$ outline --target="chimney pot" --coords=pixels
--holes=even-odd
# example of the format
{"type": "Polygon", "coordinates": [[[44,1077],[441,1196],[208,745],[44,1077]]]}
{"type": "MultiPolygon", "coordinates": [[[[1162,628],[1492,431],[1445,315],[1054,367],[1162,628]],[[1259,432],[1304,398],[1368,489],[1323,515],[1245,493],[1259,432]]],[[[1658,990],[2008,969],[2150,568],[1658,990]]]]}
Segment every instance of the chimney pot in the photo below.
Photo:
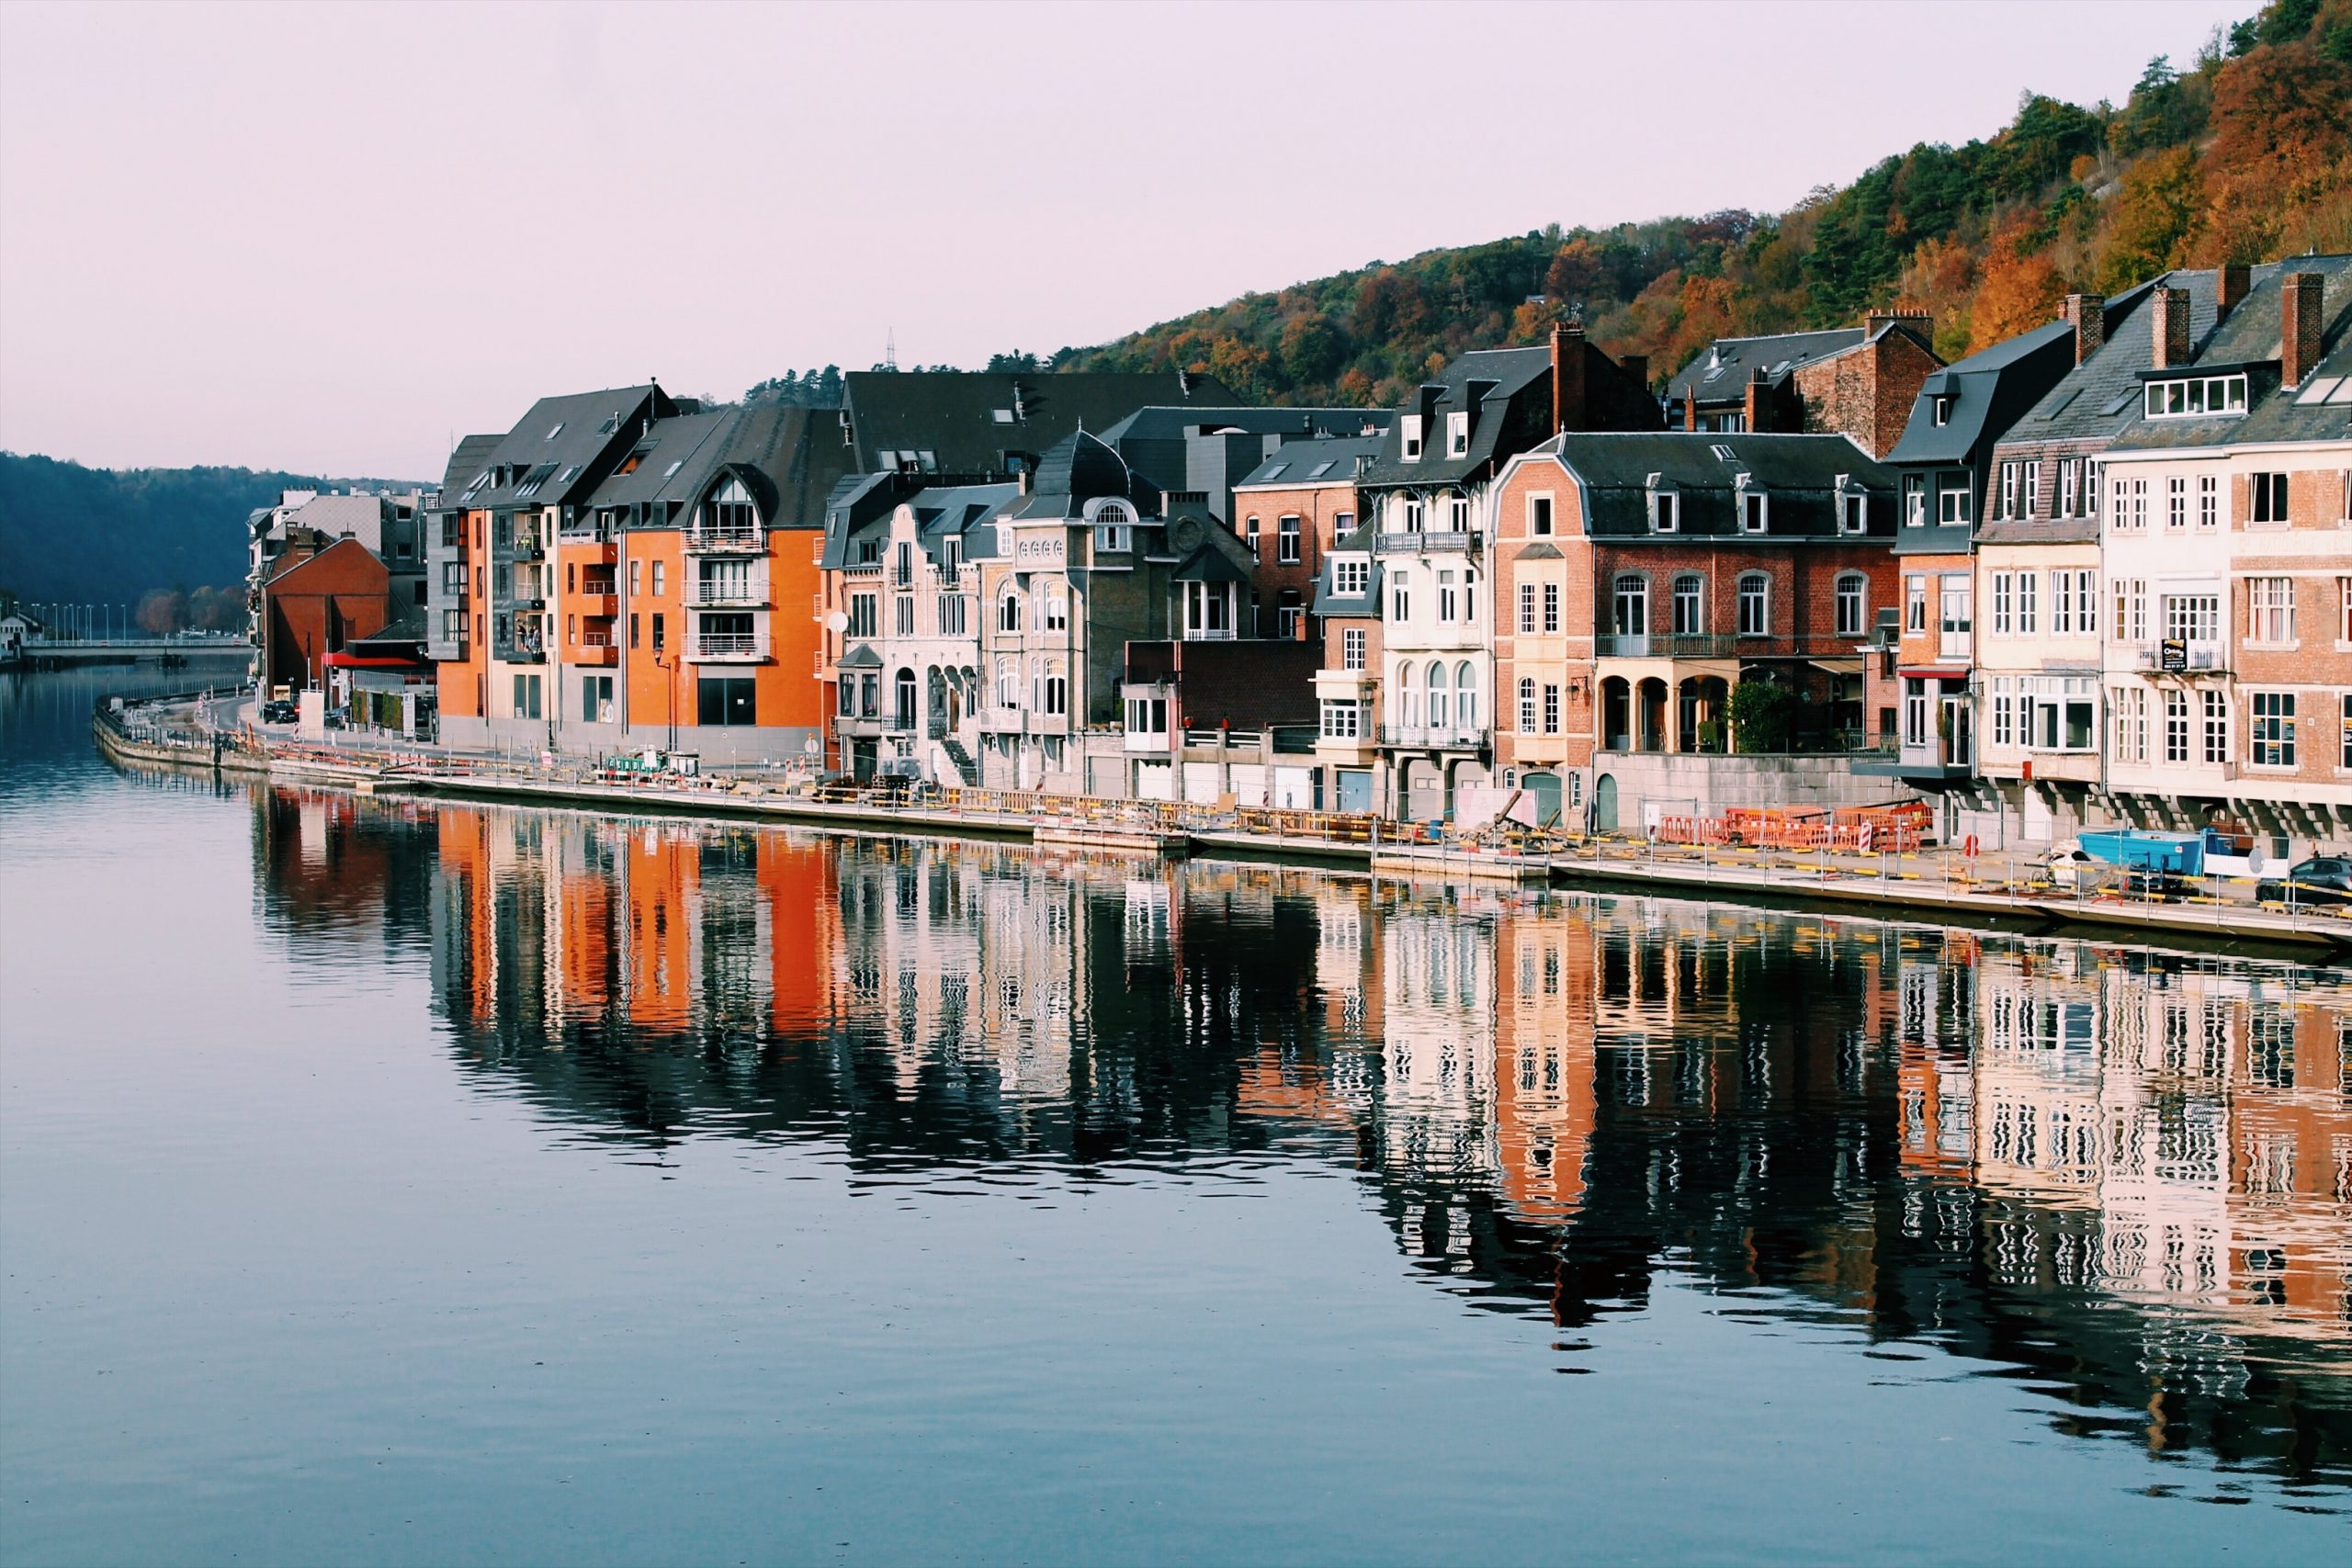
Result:
{"type": "Polygon", "coordinates": [[[2290,388],[2299,386],[2318,365],[2322,349],[2323,277],[2315,273],[2298,273],[2282,279],[2280,365],[2283,383],[2290,388]]]}
{"type": "Polygon", "coordinates": [[[2153,291],[2152,302],[2152,368],[2164,369],[2185,366],[2189,358],[2189,298],[2187,289],[2161,287],[2153,291]]]}
{"type": "Polygon", "coordinates": [[[2103,345],[2106,328],[2106,304],[2103,295],[2070,294],[2065,299],[2062,318],[2071,323],[2074,329],[2074,363],[2080,365],[2103,345]]]}

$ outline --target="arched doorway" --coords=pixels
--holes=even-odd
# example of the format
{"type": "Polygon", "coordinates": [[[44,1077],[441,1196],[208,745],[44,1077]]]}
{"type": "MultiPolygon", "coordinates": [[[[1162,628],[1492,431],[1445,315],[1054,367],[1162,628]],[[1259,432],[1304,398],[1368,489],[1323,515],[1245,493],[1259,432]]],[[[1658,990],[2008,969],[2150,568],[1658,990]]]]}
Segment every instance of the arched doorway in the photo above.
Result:
{"type": "Polygon", "coordinates": [[[1632,750],[1631,693],[1628,682],[1622,676],[1611,676],[1601,682],[1602,738],[1605,750],[1623,751],[1632,750]]]}
{"type": "Polygon", "coordinates": [[[895,728],[900,730],[912,730],[917,723],[917,679],[911,668],[901,668],[897,672],[894,682],[894,707],[895,728]]]}
{"type": "Polygon", "coordinates": [[[1592,827],[1595,832],[1613,832],[1617,827],[1618,787],[1612,774],[1602,773],[1595,779],[1592,794],[1592,827]]]}
{"type": "Polygon", "coordinates": [[[1667,688],[1664,681],[1657,677],[1647,677],[1639,683],[1638,749],[1645,751],[1658,751],[1666,749],[1667,718],[1667,688]]]}
{"type": "Polygon", "coordinates": [[[1533,819],[1539,827],[1556,826],[1560,819],[1562,787],[1559,776],[1549,773],[1532,773],[1522,775],[1521,784],[1533,807],[1533,819]]]}

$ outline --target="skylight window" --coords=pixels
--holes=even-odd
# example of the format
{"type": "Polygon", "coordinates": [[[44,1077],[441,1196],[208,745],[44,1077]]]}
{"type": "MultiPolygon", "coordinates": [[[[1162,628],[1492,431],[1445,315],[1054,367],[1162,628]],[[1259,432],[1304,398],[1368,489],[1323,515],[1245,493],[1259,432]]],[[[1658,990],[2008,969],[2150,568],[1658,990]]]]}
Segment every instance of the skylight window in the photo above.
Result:
{"type": "Polygon", "coordinates": [[[683,467],[683,459],[673,460],[664,472],[664,479],[674,478],[683,467]]]}
{"type": "Polygon", "coordinates": [[[549,430],[545,439],[551,442],[559,436],[564,427],[562,423],[559,422],[549,430]]]}
{"type": "Polygon", "coordinates": [[[1331,470],[1334,466],[1334,461],[1327,459],[1314,467],[1306,477],[1311,479],[1321,478],[1331,470]]]}
{"type": "Polygon", "coordinates": [[[610,435],[617,431],[619,423],[619,416],[617,412],[607,416],[598,428],[598,434],[602,435],[610,435]]]}
{"type": "Polygon", "coordinates": [[[1015,423],[1014,412],[1011,408],[998,408],[992,411],[993,422],[998,424],[1009,425],[1015,423]]]}
{"type": "Polygon", "coordinates": [[[2346,378],[2323,377],[2314,379],[2296,399],[2297,405],[2310,405],[2323,403],[2345,383],[2346,378]]]}
{"type": "Polygon", "coordinates": [[[557,480],[559,484],[567,484],[576,477],[580,470],[578,465],[568,465],[561,472],[557,480]]]}
{"type": "Polygon", "coordinates": [[[1265,481],[1270,482],[1279,479],[1287,471],[1289,465],[1285,463],[1278,463],[1267,469],[1264,478],[1265,481]]]}
{"type": "Polygon", "coordinates": [[[2037,416],[2039,421],[2044,423],[2054,421],[2080,394],[2081,388],[2074,388],[2066,390],[2054,401],[2047,411],[2037,416]]]}
{"type": "Polygon", "coordinates": [[[1720,461],[1730,462],[1736,460],[1733,449],[1726,445],[1715,444],[1711,448],[1713,455],[1720,461]]]}

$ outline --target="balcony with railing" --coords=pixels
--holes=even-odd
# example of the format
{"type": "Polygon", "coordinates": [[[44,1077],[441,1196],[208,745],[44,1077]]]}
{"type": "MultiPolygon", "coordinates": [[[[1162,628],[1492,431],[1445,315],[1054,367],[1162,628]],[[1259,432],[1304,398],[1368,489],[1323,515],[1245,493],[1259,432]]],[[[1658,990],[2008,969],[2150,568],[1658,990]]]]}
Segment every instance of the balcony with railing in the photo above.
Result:
{"type": "Polygon", "coordinates": [[[761,662],[769,657],[768,637],[764,632],[722,632],[698,631],[692,640],[690,657],[701,662],[761,662]]]}
{"type": "Polygon", "coordinates": [[[2217,673],[2229,669],[2227,644],[2220,639],[2176,639],[2144,644],[2137,649],[2136,662],[2142,670],[2162,672],[2192,673],[2217,673]]]}
{"type": "Polygon", "coordinates": [[[1385,725],[1378,726],[1378,743],[1383,746],[1419,749],[1447,750],[1484,750],[1488,743],[1489,730],[1484,726],[1453,724],[1437,725],[1385,725]]]}
{"type": "Polygon", "coordinates": [[[767,582],[759,579],[695,580],[689,586],[689,604],[695,607],[758,608],[767,605],[767,582]]]}
{"type": "Polygon", "coordinates": [[[684,535],[684,547],[689,554],[763,554],[766,547],[765,530],[755,523],[746,525],[698,520],[689,525],[684,535]]]}
{"type": "Polygon", "coordinates": [[[1650,659],[1816,658],[1860,653],[1862,637],[1813,634],[1656,634],[1639,635],[1606,633],[1595,637],[1595,658],[1650,659]]]}
{"type": "Polygon", "coordinates": [[[597,639],[584,639],[568,649],[565,662],[588,667],[616,667],[619,661],[619,646],[608,637],[597,639]]]}
{"type": "Polygon", "coordinates": [[[1478,548],[1479,536],[1473,531],[1430,531],[1381,532],[1377,536],[1377,550],[1383,555],[1465,553],[1478,548]]]}

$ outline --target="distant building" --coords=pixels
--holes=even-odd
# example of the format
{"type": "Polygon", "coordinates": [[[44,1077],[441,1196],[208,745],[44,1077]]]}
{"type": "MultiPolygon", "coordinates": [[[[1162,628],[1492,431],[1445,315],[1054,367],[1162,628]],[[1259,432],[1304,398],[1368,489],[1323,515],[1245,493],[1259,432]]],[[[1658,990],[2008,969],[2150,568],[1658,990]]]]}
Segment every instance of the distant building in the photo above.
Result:
{"type": "Polygon", "coordinates": [[[355,538],[333,538],[307,532],[296,536],[272,560],[270,573],[262,584],[255,625],[257,676],[266,691],[286,688],[295,691],[326,688],[330,658],[354,642],[377,635],[404,608],[392,593],[390,575],[376,554],[355,538]]]}
{"type": "Polygon", "coordinates": [[[833,413],[845,451],[842,471],[1006,478],[1032,468],[1045,451],[1082,429],[1099,435],[1147,407],[1229,409],[1236,401],[1232,392],[1214,378],[1189,376],[1180,371],[1043,373],[872,371],[845,375],[843,405],[833,413]]]}
{"type": "Polygon", "coordinates": [[[1717,340],[1669,380],[1665,396],[1668,425],[1690,432],[1847,434],[1874,457],[1884,457],[1900,438],[1920,383],[1943,363],[1932,351],[1928,318],[1922,312],[1871,311],[1860,327],[1717,340]]]}

